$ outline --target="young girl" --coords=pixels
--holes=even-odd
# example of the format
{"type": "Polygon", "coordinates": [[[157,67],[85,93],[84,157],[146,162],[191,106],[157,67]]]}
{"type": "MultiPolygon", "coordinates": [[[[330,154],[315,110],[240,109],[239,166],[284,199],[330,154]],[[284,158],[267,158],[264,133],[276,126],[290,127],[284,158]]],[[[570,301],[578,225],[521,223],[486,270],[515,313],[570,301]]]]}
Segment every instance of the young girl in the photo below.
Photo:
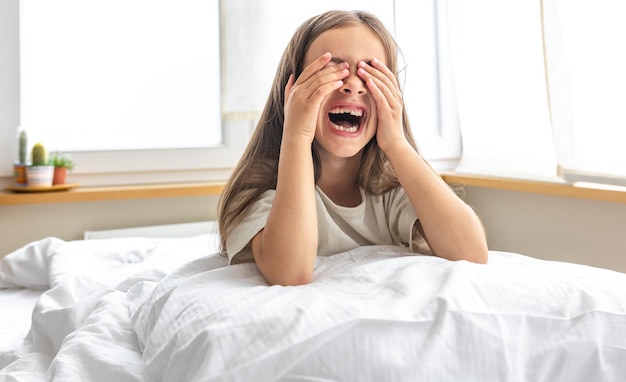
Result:
{"type": "Polygon", "coordinates": [[[456,196],[419,154],[411,134],[397,77],[397,46],[392,36],[377,18],[366,12],[331,11],[312,18],[301,25],[290,41],[281,59],[270,95],[250,143],[227,184],[219,204],[218,216],[222,248],[228,255],[231,264],[253,261],[270,284],[296,285],[310,282],[316,256],[336,254],[362,245],[387,244],[407,246],[416,252],[427,252],[451,260],[467,260],[479,263],[487,262],[487,245],[482,225],[472,209],[456,196]]]}

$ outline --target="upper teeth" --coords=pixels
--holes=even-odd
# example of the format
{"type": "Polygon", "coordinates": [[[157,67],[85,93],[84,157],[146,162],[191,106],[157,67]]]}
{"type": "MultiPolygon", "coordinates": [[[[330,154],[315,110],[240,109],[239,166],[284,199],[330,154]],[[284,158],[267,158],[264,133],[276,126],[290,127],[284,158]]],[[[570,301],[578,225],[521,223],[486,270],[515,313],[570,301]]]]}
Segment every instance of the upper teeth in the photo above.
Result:
{"type": "Polygon", "coordinates": [[[330,110],[330,113],[335,114],[339,114],[346,113],[357,117],[361,117],[363,114],[363,110],[359,109],[346,109],[339,107],[335,107],[330,110]]]}

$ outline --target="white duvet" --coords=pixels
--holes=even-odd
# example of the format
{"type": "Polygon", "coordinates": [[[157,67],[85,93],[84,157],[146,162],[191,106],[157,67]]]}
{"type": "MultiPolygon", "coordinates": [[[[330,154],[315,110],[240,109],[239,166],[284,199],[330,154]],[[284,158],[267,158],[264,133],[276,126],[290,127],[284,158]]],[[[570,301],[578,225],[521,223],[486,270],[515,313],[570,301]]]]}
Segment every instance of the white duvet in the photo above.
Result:
{"type": "Polygon", "coordinates": [[[31,244],[0,260],[0,287],[47,288],[34,309],[32,328],[22,347],[0,357],[6,363],[0,372],[0,381],[344,381],[626,381],[626,274],[586,266],[538,260],[521,255],[491,251],[489,265],[445,261],[436,257],[412,255],[397,247],[370,246],[318,259],[312,284],[295,287],[268,286],[253,264],[227,266],[224,258],[215,253],[215,237],[209,235],[183,239],[119,239],[65,242],[49,238],[31,244]]]}

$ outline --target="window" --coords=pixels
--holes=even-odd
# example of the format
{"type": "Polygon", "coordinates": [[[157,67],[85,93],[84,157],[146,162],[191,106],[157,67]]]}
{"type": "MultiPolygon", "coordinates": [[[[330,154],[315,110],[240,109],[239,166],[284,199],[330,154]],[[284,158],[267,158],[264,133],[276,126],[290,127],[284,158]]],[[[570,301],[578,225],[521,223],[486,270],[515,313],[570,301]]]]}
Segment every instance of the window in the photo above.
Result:
{"type": "Polygon", "coordinates": [[[219,53],[219,11],[215,1],[185,0],[181,1],[121,0],[94,1],[64,0],[51,1],[22,1],[20,11],[21,126],[34,136],[39,137],[49,145],[63,150],[80,151],[175,148],[214,146],[221,142],[221,129],[210,128],[220,124],[219,91],[219,61],[214,59],[219,53]],[[80,17],[65,18],[61,24],[55,14],[74,14],[80,17]],[[51,102],[55,98],[62,101],[51,102]]]}
{"type": "MultiPolygon", "coordinates": [[[[101,183],[105,173],[117,173],[116,178],[125,183],[130,180],[118,174],[143,172],[141,183],[148,179],[175,180],[182,171],[198,171],[232,167],[241,150],[228,133],[237,128],[236,124],[227,125],[228,131],[222,129],[220,95],[220,35],[219,2],[199,0],[100,0],[88,2],[77,0],[44,1],[33,0],[20,3],[20,63],[21,127],[27,131],[32,142],[41,141],[50,149],[71,152],[76,158],[76,172],[84,177],[83,184],[95,176],[101,183]]],[[[250,125],[244,124],[242,132],[247,133],[250,125]]]]}

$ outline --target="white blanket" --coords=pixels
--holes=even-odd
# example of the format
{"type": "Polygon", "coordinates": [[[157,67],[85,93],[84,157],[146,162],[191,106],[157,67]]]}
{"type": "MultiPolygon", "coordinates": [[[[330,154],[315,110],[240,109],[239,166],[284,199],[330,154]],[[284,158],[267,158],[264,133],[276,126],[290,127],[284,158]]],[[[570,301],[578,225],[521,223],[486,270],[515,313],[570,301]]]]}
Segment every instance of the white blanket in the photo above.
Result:
{"type": "Polygon", "coordinates": [[[18,286],[22,283],[46,288],[45,274],[50,286],[35,307],[31,331],[17,358],[0,372],[0,381],[277,381],[418,381],[553,381],[557,380],[626,381],[626,274],[586,266],[538,260],[520,255],[491,251],[489,265],[447,261],[434,257],[413,255],[398,247],[372,246],[318,259],[312,283],[301,287],[268,286],[252,263],[226,267],[226,259],[213,253],[215,237],[203,236],[197,238],[160,240],[124,239],[66,243],[47,238],[0,261],[0,286],[18,286]],[[37,266],[30,273],[24,259],[30,257],[37,266]]]}
{"type": "Polygon", "coordinates": [[[186,262],[215,252],[217,239],[213,236],[205,235],[193,238],[179,239],[119,239],[65,242],[54,238],[49,238],[29,244],[0,260],[0,288],[17,288],[46,289],[34,309],[31,329],[22,347],[7,357],[0,357],[4,361],[14,361],[7,365],[1,365],[0,381],[113,381],[117,382],[144,381],[141,358],[136,336],[130,323],[126,290],[137,282],[160,279],[186,262]]]}

